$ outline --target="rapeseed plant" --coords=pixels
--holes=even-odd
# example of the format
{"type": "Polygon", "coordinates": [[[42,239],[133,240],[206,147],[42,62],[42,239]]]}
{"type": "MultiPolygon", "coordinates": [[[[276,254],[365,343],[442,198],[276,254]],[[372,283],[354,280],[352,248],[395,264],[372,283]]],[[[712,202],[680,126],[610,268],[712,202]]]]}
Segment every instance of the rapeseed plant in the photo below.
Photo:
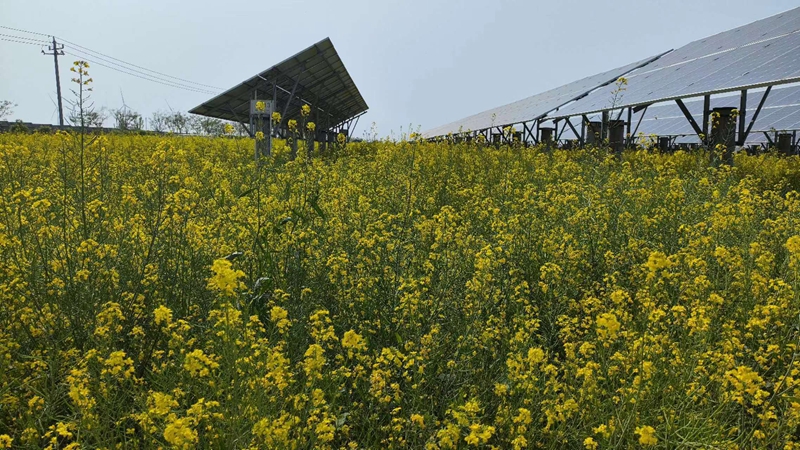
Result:
{"type": "MultiPolygon", "coordinates": [[[[359,143],[337,135],[337,152],[291,162],[290,146],[276,138],[273,153],[255,162],[240,137],[94,136],[78,145],[76,135],[51,135],[0,134],[0,448],[144,447],[149,448],[642,448],[798,448],[800,419],[800,300],[800,159],[737,154],[733,165],[708,166],[709,154],[682,152],[664,155],[632,150],[617,156],[595,148],[568,151],[464,144],[380,141],[359,143]]],[[[304,111],[293,137],[306,139],[316,128],[304,111]]]]}

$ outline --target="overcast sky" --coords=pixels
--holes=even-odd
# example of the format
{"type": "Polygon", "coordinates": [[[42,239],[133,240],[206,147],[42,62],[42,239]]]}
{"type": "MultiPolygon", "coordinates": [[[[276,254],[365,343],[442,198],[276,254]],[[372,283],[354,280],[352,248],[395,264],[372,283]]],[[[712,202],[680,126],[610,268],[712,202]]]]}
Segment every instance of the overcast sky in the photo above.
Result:
{"type": "MultiPolygon", "coordinates": [[[[191,1],[157,0],[0,0],[0,25],[54,35],[96,51],[164,74],[227,89],[323,38],[329,36],[371,110],[361,120],[355,134],[359,136],[375,122],[380,136],[419,127],[422,131],[683,45],[689,42],[797,7],[796,0],[657,1],[625,0],[606,2],[569,0],[547,1],[406,0],[320,1],[263,0],[191,1]]],[[[31,122],[57,123],[53,58],[42,55],[39,47],[0,40],[0,99],[18,103],[12,118],[31,122]]],[[[146,117],[156,110],[188,110],[213,96],[160,85],[95,65],[91,68],[96,106],[122,107],[121,92],[126,104],[146,117]]],[[[77,58],[68,54],[60,59],[63,96],[71,97],[69,64],[77,58]]],[[[44,37],[0,28],[0,34],[38,39],[44,37]]],[[[67,45],[67,52],[81,50],[67,45]]]]}

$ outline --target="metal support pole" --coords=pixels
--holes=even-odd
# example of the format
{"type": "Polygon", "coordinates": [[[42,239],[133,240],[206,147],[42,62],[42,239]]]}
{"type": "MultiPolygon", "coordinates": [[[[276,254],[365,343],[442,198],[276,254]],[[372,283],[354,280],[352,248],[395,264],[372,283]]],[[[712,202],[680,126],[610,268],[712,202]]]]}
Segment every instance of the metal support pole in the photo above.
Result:
{"type": "Polygon", "coordinates": [[[702,133],[704,137],[703,139],[703,143],[708,142],[708,138],[709,136],[708,131],[710,115],[710,95],[705,95],[704,98],[703,114],[703,118],[702,133]]]}
{"type": "Polygon", "coordinates": [[[559,121],[560,120],[556,119],[553,121],[554,125],[555,138],[554,139],[556,148],[558,145],[558,141],[560,137],[560,134],[558,133],[559,127],[559,121]]]}
{"type": "Polygon", "coordinates": [[[586,139],[586,126],[588,121],[585,115],[583,115],[581,119],[581,125],[580,140],[579,142],[581,146],[585,145],[586,139]]]}
{"type": "Polygon", "coordinates": [[[626,141],[626,146],[631,146],[631,141],[632,133],[631,135],[632,121],[632,109],[630,106],[628,109],[626,128],[626,136],[625,143],[626,141]]]}
{"type": "Polygon", "coordinates": [[[644,117],[649,106],[650,105],[646,106],[645,106],[641,113],[641,114],[636,126],[633,131],[633,135],[635,135],[638,131],[640,125],[644,117]]]}
{"type": "Polygon", "coordinates": [[[740,107],[738,111],[738,116],[737,120],[738,122],[737,145],[744,146],[745,130],[746,111],[747,105],[747,90],[745,89],[741,91],[740,98],[740,107]]]}
{"type": "Polygon", "coordinates": [[[754,124],[758,117],[767,98],[771,91],[772,86],[768,86],[763,95],[756,110],[753,115],[747,128],[744,133],[742,140],[746,142],[746,140],[754,125],[754,124]]]}

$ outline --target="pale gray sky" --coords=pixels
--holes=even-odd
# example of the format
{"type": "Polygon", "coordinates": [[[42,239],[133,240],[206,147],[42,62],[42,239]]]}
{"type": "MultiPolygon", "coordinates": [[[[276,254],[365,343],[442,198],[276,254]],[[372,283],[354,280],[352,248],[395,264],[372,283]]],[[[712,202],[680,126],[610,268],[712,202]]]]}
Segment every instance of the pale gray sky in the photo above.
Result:
{"type": "MultiPolygon", "coordinates": [[[[227,89],[329,35],[371,110],[359,123],[358,137],[375,121],[380,135],[420,126],[423,131],[483,110],[520,99],[575,80],[681,46],[689,42],[796,7],[796,1],[780,0],[679,0],[671,1],[625,0],[602,2],[577,0],[541,1],[504,0],[312,1],[270,0],[186,1],[162,0],[0,0],[0,25],[59,36],[96,51],[173,76],[227,89]]],[[[53,59],[42,55],[39,47],[0,40],[0,97],[18,104],[12,119],[56,124],[53,59]]],[[[145,116],[169,108],[186,111],[212,96],[179,90],[122,74],[100,66],[91,67],[96,106],[121,107],[120,89],[127,105],[145,116]]],[[[71,97],[68,66],[77,57],[61,57],[62,92],[71,97]]],[[[34,38],[38,36],[1,29],[0,33],[34,38]]]]}

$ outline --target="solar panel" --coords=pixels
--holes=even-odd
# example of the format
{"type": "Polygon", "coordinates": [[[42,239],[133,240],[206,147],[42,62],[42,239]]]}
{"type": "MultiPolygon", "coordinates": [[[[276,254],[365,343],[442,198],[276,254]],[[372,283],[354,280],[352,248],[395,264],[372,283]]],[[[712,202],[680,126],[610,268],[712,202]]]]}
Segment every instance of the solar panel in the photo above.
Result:
{"type": "MultiPolygon", "coordinates": [[[[663,56],[652,63],[632,71],[626,76],[628,83],[620,101],[614,106],[618,108],[642,105],[662,101],[800,81],[800,7],[795,9],[690,43],[663,56]]],[[[587,96],[560,109],[553,117],[564,117],[608,110],[615,86],[601,87],[587,96]]]]}
{"type": "Polygon", "coordinates": [[[659,55],[582,79],[568,84],[512,103],[485,111],[445,125],[432,129],[423,133],[426,138],[442,136],[469,130],[475,131],[493,127],[511,125],[534,120],[559,107],[584,95],[588,92],[605,84],[614,82],[621,76],[656,59],[659,55]]]}
{"type": "Polygon", "coordinates": [[[284,113],[284,120],[300,118],[303,104],[312,105],[312,120],[316,121],[320,130],[329,129],[365,112],[368,107],[328,37],[311,46],[215,97],[192,109],[190,113],[245,123],[249,120],[250,102],[256,95],[260,99],[272,99],[275,95],[278,112],[284,113]]]}
{"type": "MultiPolygon", "coordinates": [[[[748,136],[747,142],[760,142],[764,140],[762,131],[771,131],[800,130],[800,85],[782,86],[776,87],[771,90],[754,125],[753,130],[748,136]]],[[[679,107],[673,102],[667,102],[652,105],[647,108],[637,130],[637,134],[664,136],[683,136],[677,142],[699,142],[692,127],[683,114],[679,107]]],[[[763,91],[748,91],[746,115],[745,119],[748,123],[753,116],[764,93],[763,91]]],[[[712,107],[740,107],[739,96],[714,96],[711,101],[712,107]]],[[[685,101],[685,105],[697,123],[701,125],[703,114],[703,99],[685,101]]],[[[632,127],[636,127],[640,114],[634,114],[632,121],[632,127]]],[[[570,133],[565,133],[565,137],[572,137],[570,133]]]]}

